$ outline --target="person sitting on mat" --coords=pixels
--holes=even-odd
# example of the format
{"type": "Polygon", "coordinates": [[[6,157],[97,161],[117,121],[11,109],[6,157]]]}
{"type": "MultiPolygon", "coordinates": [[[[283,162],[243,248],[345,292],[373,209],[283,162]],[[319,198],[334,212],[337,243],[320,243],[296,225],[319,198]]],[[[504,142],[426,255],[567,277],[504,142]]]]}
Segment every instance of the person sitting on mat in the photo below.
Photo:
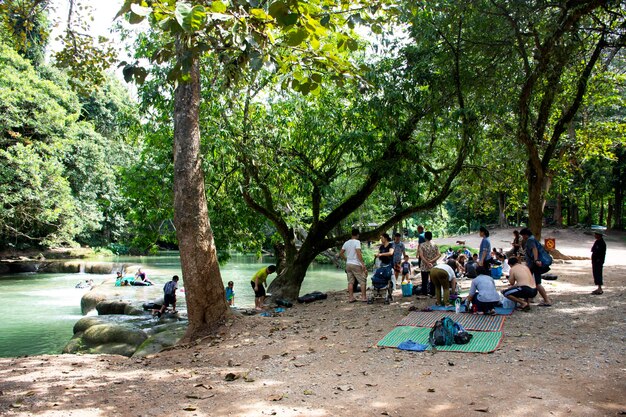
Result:
{"type": "Polygon", "coordinates": [[[495,286],[494,279],[489,274],[489,268],[484,266],[478,266],[477,269],[478,276],[472,280],[469,294],[467,298],[466,305],[469,306],[471,302],[474,306],[476,311],[492,315],[496,313],[494,309],[500,302],[500,297],[495,286]]]}
{"type": "Polygon", "coordinates": [[[503,291],[502,292],[505,297],[517,303],[522,311],[530,311],[530,306],[528,302],[528,299],[534,298],[537,294],[536,282],[530,269],[525,265],[519,262],[516,257],[511,257],[508,261],[511,267],[509,277],[508,279],[511,286],[503,291]]]}

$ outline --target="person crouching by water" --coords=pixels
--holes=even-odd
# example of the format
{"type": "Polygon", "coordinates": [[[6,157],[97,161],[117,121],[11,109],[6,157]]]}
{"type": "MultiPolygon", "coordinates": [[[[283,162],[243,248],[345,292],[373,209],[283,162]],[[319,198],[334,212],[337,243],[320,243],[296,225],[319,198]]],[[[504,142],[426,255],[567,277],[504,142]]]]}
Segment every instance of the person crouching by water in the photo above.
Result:
{"type": "Polygon", "coordinates": [[[354,296],[354,289],[357,284],[360,285],[361,293],[361,299],[363,302],[367,301],[367,297],[366,293],[367,287],[367,269],[362,256],[361,243],[359,237],[360,233],[358,228],[353,228],[351,234],[351,239],[344,243],[338,257],[346,259],[346,267],[345,271],[347,276],[348,284],[348,291],[349,303],[357,302],[354,296]]]}
{"type": "Polygon", "coordinates": [[[160,317],[165,311],[169,305],[172,305],[173,310],[172,313],[177,313],[176,308],[176,290],[178,289],[178,285],[179,277],[176,275],[174,275],[171,281],[167,282],[164,286],[163,291],[164,289],[164,301],[163,305],[160,310],[157,314],[160,317]]]}
{"type": "Polygon", "coordinates": [[[276,271],[276,265],[270,265],[259,270],[253,277],[251,281],[251,285],[255,293],[255,308],[262,311],[266,295],[265,289],[267,277],[276,271]]]}

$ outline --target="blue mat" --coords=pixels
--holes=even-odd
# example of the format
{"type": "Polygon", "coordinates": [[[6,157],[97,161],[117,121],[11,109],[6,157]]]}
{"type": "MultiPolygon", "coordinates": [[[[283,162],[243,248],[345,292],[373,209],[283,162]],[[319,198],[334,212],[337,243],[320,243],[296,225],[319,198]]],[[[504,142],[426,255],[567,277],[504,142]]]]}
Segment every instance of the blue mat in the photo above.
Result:
{"type": "MultiPolygon", "coordinates": [[[[454,312],[455,310],[455,306],[440,306],[433,305],[428,307],[433,311],[450,311],[454,312]]],[[[514,310],[513,308],[495,307],[495,310],[496,314],[501,315],[510,315],[512,314],[514,310]]]]}

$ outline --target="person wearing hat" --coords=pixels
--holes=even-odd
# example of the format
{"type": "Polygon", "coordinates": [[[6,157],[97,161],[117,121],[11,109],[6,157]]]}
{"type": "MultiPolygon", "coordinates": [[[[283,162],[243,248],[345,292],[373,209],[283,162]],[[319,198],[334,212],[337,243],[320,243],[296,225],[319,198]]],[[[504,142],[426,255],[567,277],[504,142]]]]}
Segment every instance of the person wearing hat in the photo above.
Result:
{"type": "Polygon", "coordinates": [[[597,285],[597,289],[592,292],[593,295],[598,295],[603,294],[602,286],[603,284],[603,265],[605,261],[606,249],[606,244],[603,238],[604,234],[603,230],[595,230],[594,233],[595,241],[591,249],[592,272],[594,280],[594,284],[597,285]]]}

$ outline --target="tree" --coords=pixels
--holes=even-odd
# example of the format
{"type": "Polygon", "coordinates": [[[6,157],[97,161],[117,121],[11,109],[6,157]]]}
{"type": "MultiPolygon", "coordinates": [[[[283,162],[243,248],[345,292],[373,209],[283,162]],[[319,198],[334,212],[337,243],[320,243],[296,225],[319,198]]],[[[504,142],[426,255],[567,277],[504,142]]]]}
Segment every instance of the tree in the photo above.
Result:
{"type": "Polygon", "coordinates": [[[574,2],[561,2],[553,4],[543,4],[532,2],[488,2],[491,16],[495,17],[492,33],[497,35],[484,41],[495,47],[499,45],[511,45],[509,52],[513,59],[505,64],[520,76],[511,78],[519,87],[511,85],[508,89],[514,93],[517,100],[513,110],[517,119],[516,139],[526,149],[528,158],[527,169],[529,221],[531,229],[536,236],[540,238],[545,197],[551,183],[550,162],[563,151],[560,141],[579,110],[594,70],[604,57],[605,61],[612,60],[610,50],[621,47],[623,40],[623,3],[597,0],[574,2]]]}
{"type": "Polygon", "coordinates": [[[49,0],[34,0],[30,1],[8,0],[0,3],[0,18],[1,26],[0,33],[6,34],[5,39],[10,40],[11,46],[21,55],[25,58],[31,61],[32,65],[36,67],[43,63],[45,47],[49,33],[49,25],[46,14],[49,4],[49,0]]]}
{"type": "MultiPolygon", "coordinates": [[[[152,1],[147,8],[141,1],[127,0],[118,15],[129,14],[130,23],[138,22],[148,15],[153,29],[167,37],[169,42],[153,56],[158,63],[173,58],[176,64],[170,73],[171,79],[178,81],[174,96],[174,215],[181,256],[181,265],[186,282],[189,319],[188,338],[192,338],[214,326],[228,311],[218,266],[212,230],[208,218],[200,150],[199,108],[200,104],[200,58],[205,52],[219,58],[220,68],[235,82],[247,66],[255,69],[267,64],[284,73],[289,73],[293,64],[307,65],[309,69],[328,68],[343,70],[344,66],[334,47],[323,49],[326,31],[333,30],[338,19],[331,4],[318,2],[296,3],[277,1],[266,7],[258,7],[256,2],[235,1],[227,5],[220,1],[194,5],[183,2],[152,1]],[[293,50],[292,54],[275,54],[271,52],[293,50]]],[[[304,94],[320,88],[312,77],[291,84],[304,94]]],[[[129,64],[124,70],[128,78],[145,79],[146,70],[129,64]]],[[[350,5],[337,3],[339,15],[350,12],[350,5]]],[[[348,36],[336,32],[343,44],[352,45],[348,36]]]]}

